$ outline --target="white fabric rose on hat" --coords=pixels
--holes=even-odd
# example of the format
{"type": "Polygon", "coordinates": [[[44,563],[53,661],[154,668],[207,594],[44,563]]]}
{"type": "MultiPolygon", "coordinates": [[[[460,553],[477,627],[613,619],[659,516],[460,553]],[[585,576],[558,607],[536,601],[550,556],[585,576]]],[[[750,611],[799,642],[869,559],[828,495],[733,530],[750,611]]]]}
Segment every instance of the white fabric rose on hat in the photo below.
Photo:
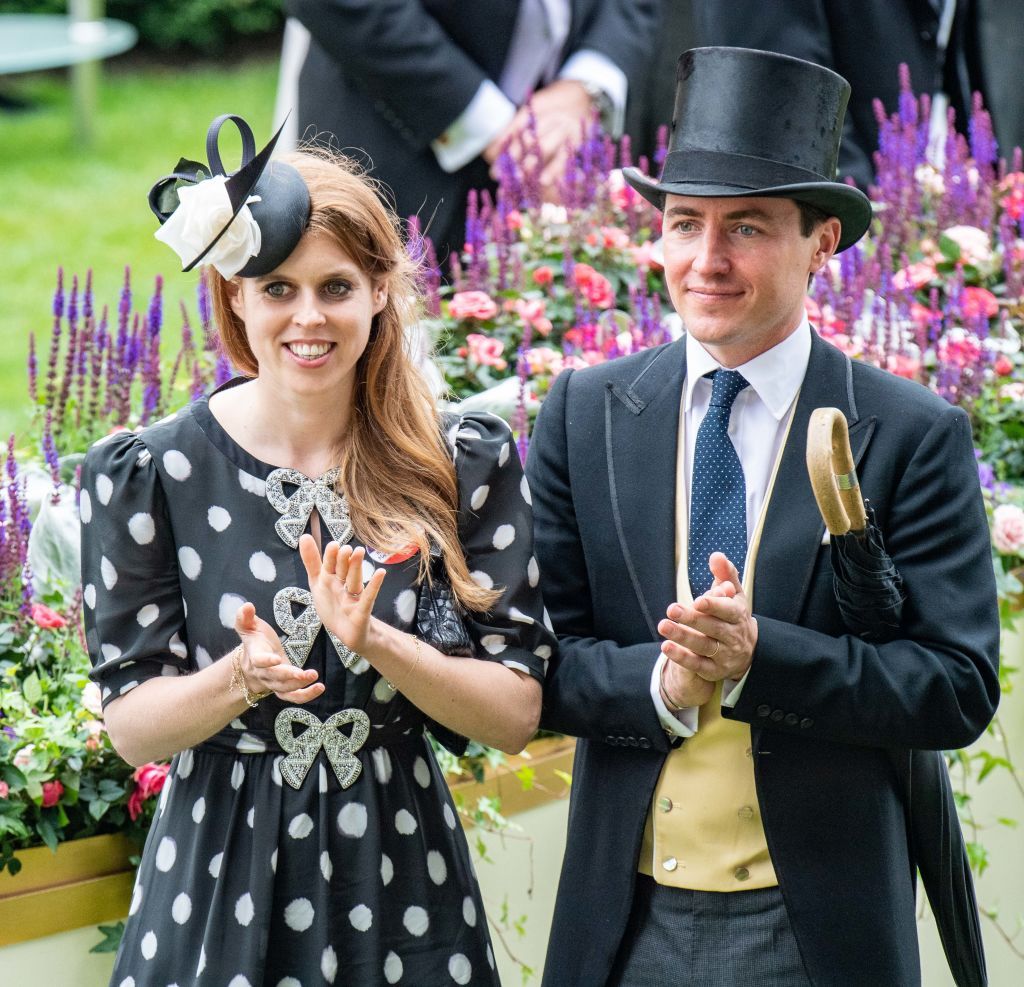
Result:
{"type": "Polygon", "coordinates": [[[230,221],[230,225],[204,258],[204,262],[212,264],[225,279],[229,279],[239,272],[251,258],[258,255],[261,247],[261,232],[247,204],[261,200],[256,196],[251,196],[232,220],[232,209],[226,186],[226,176],[217,175],[193,185],[185,185],[178,189],[179,205],[168,220],[156,231],[155,237],[169,246],[177,253],[184,265],[192,264],[230,221]]]}

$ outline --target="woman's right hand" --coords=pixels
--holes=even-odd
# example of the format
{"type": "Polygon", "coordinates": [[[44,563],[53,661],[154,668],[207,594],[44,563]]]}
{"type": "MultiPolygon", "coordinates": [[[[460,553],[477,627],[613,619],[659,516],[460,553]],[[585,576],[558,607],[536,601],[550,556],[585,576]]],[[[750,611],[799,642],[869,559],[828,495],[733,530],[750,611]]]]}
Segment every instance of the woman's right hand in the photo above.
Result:
{"type": "Polygon", "coordinates": [[[238,610],[235,619],[235,627],[242,644],[240,660],[241,672],[247,687],[251,693],[273,692],[285,703],[304,704],[320,696],[325,691],[325,685],[317,680],[318,676],[316,670],[298,668],[289,661],[274,630],[268,623],[257,616],[253,604],[246,601],[238,610]]]}

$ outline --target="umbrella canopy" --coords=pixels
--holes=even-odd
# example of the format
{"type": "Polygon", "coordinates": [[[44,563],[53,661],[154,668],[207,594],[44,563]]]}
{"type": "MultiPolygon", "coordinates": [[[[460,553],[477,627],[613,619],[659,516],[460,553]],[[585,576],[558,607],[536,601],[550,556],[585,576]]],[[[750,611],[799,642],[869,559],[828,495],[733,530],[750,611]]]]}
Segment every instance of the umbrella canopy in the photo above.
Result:
{"type": "MultiPolygon", "coordinates": [[[[834,591],[843,620],[849,631],[875,644],[890,640],[898,633],[905,595],[902,579],[887,552],[872,510],[862,497],[850,446],[845,416],[835,407],[815,409],[808,425],[807,464],[813,491],[830,536],[834,591]]],[[[940,751],[892,751],[893,762],[903,790],[911,846],[930,903],[950,969],[958,987],[987,987],[987,974],[973,881],[945,759],[940,751]]]]}

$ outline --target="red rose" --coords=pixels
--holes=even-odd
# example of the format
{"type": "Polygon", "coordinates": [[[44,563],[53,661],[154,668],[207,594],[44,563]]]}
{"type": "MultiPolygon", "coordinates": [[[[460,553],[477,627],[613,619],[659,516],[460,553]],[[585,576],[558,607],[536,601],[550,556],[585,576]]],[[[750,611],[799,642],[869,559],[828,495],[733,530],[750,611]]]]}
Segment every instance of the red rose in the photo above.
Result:
{"type": "Polygon", "coordinates": [[[553,272],[551,266],[543,265],[536,268],[533,272],[533,279],[536,284],[540,286],[551,284],[553,280],[553,272]]]}
{"type": "Polygon", "coordinates": [[[42,807],[47,808],[54,806],[58,803],[65,789],[59,780],[52,780],[42,784],[42,807]]]}
{"type": "Polygon", "coordinates": [[[34,603],[31,607],[30,614],[32,621],[42,628],[47,629],[53,629],[65,627],[67,623],[64,617],[46,605],[38,603],[34,603]]]}
{"type": "Polygon", "coordinates": [[[160,793],[164,786],[170,765],[150,762],[137,768],[132,777],[136,783],[136,787],[131,794],[128,801],[128,809],[130,817],[134,820],[141,814],[144,801],[160,793]]]}
{"type": "Polygon", "coordinates": [[[6,782],[0,781],[0,798],[6,799],[9,793],[9,787],[6,782]]]}
{"type": "Polygon", "coordinates": [[[1008,376],[1013,370],[1014,366],[1012,361],[1004,354],[1000,354],[995,360],[993,369],[998,376],[1008,376]]]}
{"type": "Polygon", "coordinates": [[[590,265],[579,263],[574,266],[574,277],[577,287],[593,308],[608,309],[614,304],[614,292],[608,279],[599,273],[590,265]]]}

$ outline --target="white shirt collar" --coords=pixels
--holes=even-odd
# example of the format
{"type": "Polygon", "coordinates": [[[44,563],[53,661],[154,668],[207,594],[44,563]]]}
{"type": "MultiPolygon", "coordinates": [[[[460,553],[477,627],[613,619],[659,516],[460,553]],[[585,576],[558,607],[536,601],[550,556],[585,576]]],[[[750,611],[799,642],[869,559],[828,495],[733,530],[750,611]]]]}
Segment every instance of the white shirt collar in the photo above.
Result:
{"type": "MultiPolygon", "coordinates": [[[[811,348],[811,329],[806,317],[787,338],[743,365],[732,369],[740,372],[777,421],[781,420],[791,405],[806,374],[811,348]]],[[[686,335],[687,371],[685,389],[685,411],[691,410],[694,389],[697,382],[706,374],[722,367],[691,334],[686,335]]]]}

